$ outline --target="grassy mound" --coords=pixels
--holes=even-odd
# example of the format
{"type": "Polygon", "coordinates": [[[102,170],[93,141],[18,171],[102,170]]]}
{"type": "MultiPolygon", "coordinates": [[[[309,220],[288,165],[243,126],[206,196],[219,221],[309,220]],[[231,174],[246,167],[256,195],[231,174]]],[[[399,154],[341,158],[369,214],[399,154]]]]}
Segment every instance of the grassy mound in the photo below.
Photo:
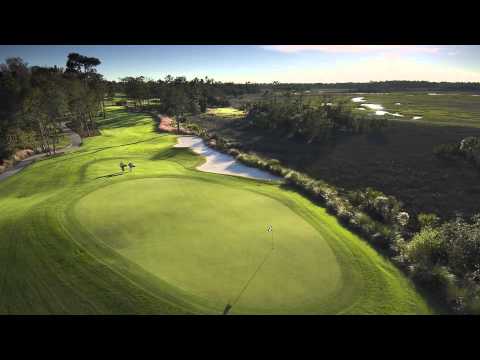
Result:
{"type": "Polygon", "coordinates": [[[406,278],[365,243],[339,225],[336,220],[295,192],[285,190],[278,185],[240,178],[199,172],[194,169],[203,160],[188,150],[173,148],[175,136],[155,133],[152,118],[139,114],[128,114],[120,108],[111,107],[102,123],[102,135],[85,141],[81,149],[56,158],[40,161],[0,184],[0,313],[31,314],[43,313],[98,314],[152,313],[157,314],[220,313],[227,301],[235,300],[244,285],[269,253],[265,263],[232,309],[232,313],[373,313],[378,314],[427,313],[431,311],[406,278]],[[118,165],[121,160],[134,162],[137,166],[132,173],[122,173],[118,165]],[[272,223],[275,235],[273,252],[265,226],[272,223]]]}

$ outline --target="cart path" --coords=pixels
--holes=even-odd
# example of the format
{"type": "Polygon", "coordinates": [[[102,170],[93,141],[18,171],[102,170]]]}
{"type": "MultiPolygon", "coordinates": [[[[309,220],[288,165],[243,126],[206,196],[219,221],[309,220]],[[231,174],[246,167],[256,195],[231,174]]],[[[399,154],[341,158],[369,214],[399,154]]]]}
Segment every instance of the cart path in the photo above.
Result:
{"type": "MultiPolygon", "coordinates": [[[[10,168],[4,172],[0,174],[0,182],[14,175],[26,167],[34,162],[47,156],[46,152],[45,153],[37,154],[20,161],[10,168]]],[[[82,140],[79,134],[76,133],[65,125],[65,123],[62,123],[61,126],[62,131],[70,137],[71,144],[55,152],[59,154],[66,152],[67,150],[79,148],[82,143],[82,140]]]]}

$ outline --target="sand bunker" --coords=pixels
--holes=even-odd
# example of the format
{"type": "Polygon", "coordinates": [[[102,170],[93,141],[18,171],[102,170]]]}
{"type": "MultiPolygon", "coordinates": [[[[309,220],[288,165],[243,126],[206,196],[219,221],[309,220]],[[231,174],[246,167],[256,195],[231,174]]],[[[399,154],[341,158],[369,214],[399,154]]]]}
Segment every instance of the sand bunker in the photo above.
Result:
{"type": "MultiPolygon", "coordinates": [[[[369,110],[373,110],[375,111],[375,115],[381,116],[386,115],[390,115],[396,117],[403,117],[405,116],[401,114],[397,112],[398,113],[393,113],[386,111],[385,111],[383,106],[379,104],[363,103],[357,109],[362,110],[366,110],[367,107],[369,110]]],[[[358,103],[367,101],[362,97],[357,97],[352,99],[352,101],[358,103]]],[[[401,105],[400,103],[396,103],[395,105],[401,105]]]]}
{"type": "Polygon", "coordinates": [[[351,99],[353,100],[351,101],[358,103],[364,102],[367,101],[363,98],[365,97],[356,97],[351,99]]]}
{"type": "Polygon", "coordinates": [[[247,166],[237,161],[233,156],[222,153],[208,147],[200,137],[192,136],[179,136],[177,139],[178,143],[174,147],[181,148],[191,148],[194,152],[203,156],[206,158],[206,162],[197,168],[198,170],[206,172],[239,176],[256,179],[273,181],[282,180],[282,178],[259,169],[247,166]]]}

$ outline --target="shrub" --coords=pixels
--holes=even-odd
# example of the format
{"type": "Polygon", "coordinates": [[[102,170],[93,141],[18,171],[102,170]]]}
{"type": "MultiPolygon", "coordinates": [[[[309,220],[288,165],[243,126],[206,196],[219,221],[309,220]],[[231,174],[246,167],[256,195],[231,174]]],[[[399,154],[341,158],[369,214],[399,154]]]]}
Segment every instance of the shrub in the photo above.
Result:
{"type": "Polygon", "coordinates": [[[200,126],[196,124],[191,123],[187,123],[185,127],[189,130],[196,134],[199,134],[201,130],[200,126]]]}
{"type": "Polygon", "coordinates": [[[439,218],[436,214],[430,213],[419,213],[417,217],[419,223],[421,228],[427,227],[434,227],[438,225],[440,219],[439,218]]]}
{"type": "Polygon", "coordinates": [[[445,245],[439,235],[439,230],[435,228],[426,227],[414,236],[412,240],[408,243],[404,249],[404,254],[411,264],[420,264],[424,267],[430,267],[439,263],[445,258],[445,245]]]}
{"type": "Polygon", "coordinates": [[[456,157],[461,156],[461,152],[458,144],[442,144],[440,145],[435,146],[433,151],[436,156],[440,158],[447,159],[453,159],[456,157]]]}
{"type": "Polygon", "coordinates": [[[408,224],[410,217],[408,213],[406,212],[399,212],[396,217],[396,219],[399,225],[404,227],[405,226],[408,224]]]}
{"type": "Polygon", "coordinates": [[[464,157],[466,159],[472,163],[475,167],[480,167],[480,137],[468,137],[463,139],[460,144],[459,149],[464,157]]]}
{"type": "Polygon", "coordinates": [[[415,280],[432,291],[439,292],[447,301],[455,299],[457,294],[456,283],[456,277],[451,273],[447,267],[438,265],[431,267],[420,264],[412,268],[412,275],[415,280]]]}
{"type": "Polygon", "coordinates": [[[441,238],[445,245],[447,254],[448,264],[455,274],[460,276],[464,276],[469,273],[475,272],[480,264],[480,215],[476,215],[468,222],[461,218],[448,222],[439,227],[441,238]]]}

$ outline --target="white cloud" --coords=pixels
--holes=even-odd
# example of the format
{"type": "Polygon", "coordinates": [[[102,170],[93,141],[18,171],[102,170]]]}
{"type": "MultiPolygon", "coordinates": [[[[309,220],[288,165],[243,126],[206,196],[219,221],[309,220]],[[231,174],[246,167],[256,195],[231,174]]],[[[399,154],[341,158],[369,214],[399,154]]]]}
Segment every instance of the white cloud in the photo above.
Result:
{"type": "Polygon", "coordinates": [[[270,45],[261,47],[265,49],[286,53],[294,53],[306,51],[312,51],[330,53],[364,53],[392,51],[397,52],[435,53],[439,52],[440,47],[434,46],[412,45],[270,45]]]}

